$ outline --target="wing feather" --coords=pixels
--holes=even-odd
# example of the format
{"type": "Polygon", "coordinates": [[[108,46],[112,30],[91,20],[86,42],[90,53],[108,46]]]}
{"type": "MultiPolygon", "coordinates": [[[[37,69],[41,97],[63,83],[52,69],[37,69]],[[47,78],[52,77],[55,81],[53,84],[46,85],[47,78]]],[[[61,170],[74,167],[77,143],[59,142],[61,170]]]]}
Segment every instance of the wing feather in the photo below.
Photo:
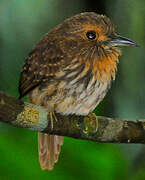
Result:
{"type": "MultiPolygon", "coordinates": [[[[19,84],[19,88],[20,98],[27,94],[28,93],[33,89],[39,85],[40,85],[40,83],[48,81],[54,77],[61,67],[61,66],[63,62],[63,54],[60,48],[56,46],[56,43],[49,43],[49,41],[47,39],[42,39],[36,46],[29,54],[28,58],[25,61],[22,72],[21,73],[19,84]]],[[[48,36],[44,37],[46,38],[48,36]]]]}

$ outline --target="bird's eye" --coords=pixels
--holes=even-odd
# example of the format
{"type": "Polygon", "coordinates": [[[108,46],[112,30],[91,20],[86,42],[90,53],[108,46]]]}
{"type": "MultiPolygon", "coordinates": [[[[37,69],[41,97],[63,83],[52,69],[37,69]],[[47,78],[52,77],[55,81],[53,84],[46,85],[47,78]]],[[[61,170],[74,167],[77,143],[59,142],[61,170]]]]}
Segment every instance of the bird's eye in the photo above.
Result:
{"type": "Polygon", "coordinates": [[[86,34],[86,35],[89,40],[93,40],[96,39],[96,32],[94,31],[88,31],[86,34]]]}

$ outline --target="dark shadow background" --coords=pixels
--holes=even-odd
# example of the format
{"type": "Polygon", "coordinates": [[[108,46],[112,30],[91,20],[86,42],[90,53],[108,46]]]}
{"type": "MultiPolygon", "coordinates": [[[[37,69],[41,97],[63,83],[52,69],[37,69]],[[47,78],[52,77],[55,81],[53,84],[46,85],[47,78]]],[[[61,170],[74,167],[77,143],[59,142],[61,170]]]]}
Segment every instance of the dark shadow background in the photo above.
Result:
{"type": "MultiPolygon", "coordinates": [[[[138,1],[134,0],[106,0],[102,1],[78,0],[69,1],[65,0],[18,0],[1,0],[0,5],[0,90],[18,98],[18,82],[20,73],[24,60],[29,52],[39,39],[50,29],[68,17],[80,12],[89,11],[93,11],[98,13],[105,14],[110,17],[117,26],[120,34],[134,40],[140,44],[140,48],[123,48],[123,54],[120,60],[116,81],[112,83],[112,87],[108,94],[96,110],[96,113],[106,116],[130,119],[144,118],[145,104],[145,28],[145,0],[138,1]]],[[[72,180],[76,179],[119,180],[125,179],[130,180],[145,180],[145,147],[142,145],[132,145],[106,144],[65,138],[65,142],[61,153],[60,158],[53,171],[42,171],[39,166],[37,152],[37,133],[28,130],[16,128],[4,124],[0,124],[0,179],[39,179],[63,180],[67,179],[72,180]]]]}

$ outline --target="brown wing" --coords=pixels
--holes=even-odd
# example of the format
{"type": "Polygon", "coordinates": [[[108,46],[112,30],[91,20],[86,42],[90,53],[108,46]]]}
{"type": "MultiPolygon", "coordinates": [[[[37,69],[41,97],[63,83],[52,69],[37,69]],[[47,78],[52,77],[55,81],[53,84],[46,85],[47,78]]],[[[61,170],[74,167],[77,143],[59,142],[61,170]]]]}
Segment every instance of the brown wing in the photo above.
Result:
{"type": "Polygon", "coordinates": [[[25,95],[30,91],[43,82],[48,81],[55,76],[55,75],[59,70],[63,61],[63,54],[60,48],[56,46],[58,45],[54,42],[49,43],[49,41],[44,37],[36,46],[31,52],[26,60],[22,70],[20,79],[19,84],[19,88],[20,98],[25,95]]]}

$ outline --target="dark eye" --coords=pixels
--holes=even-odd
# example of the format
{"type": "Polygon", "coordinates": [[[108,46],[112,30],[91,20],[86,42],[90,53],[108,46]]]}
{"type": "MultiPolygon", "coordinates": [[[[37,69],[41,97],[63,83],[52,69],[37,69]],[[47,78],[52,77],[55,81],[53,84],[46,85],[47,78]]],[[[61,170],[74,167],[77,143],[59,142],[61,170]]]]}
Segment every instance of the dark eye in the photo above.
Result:
{"type": "Polygon", "coordinates": [[[96,32],[94,31],[88,31],[86,34],[87,38],[90,40],[94,40],[96,37],[96,32]]]}

